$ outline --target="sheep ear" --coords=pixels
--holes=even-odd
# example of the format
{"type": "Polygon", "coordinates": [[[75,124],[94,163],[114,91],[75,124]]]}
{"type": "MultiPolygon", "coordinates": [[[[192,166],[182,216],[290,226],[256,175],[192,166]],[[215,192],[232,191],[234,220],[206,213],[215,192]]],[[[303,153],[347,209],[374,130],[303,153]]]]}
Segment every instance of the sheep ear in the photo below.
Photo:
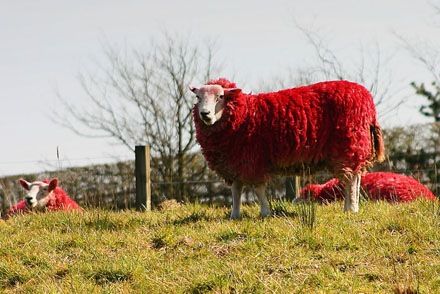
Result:
{"type": "Polygon", "coordinates": [[[226,88],[228,89],[224,89],[224,95],[227,97],[232,97],[236,95],[241,93],[243,91],[239,88],[226,88]]]}
{"type": "Polygon", "coordinates": [[[56,178],[55,178],[51,180],[49,184],[49,188],[48,191],[50,192],[52,191],[57,187],[58,183],[58,179],[56,178]]]}
{"type": "Polygon", "coordinates": [[[198,88],[191,86],[189,88],[193,93],[197,93],[198,89],[198,88]]]}
{"type": "Polygon", "coordinates": [[[19,179],[19,183],[25,190],[29,191],[31,183],[30,183],[25,180],[21,178],[19,179]]]}

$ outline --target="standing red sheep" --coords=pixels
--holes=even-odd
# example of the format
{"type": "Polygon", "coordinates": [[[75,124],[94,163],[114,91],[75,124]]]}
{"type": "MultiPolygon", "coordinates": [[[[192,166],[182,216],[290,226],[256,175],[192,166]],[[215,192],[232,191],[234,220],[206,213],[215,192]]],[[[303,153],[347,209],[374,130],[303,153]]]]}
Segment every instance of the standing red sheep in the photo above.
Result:
{"type": "Polygon", "coordinates": [[[58,186],[58,180],[55,178],[51,180],[37,181],[30,183],[23,179],[18,180],[20,184],[27,192],[24,198],[25,198],[10,208],[4,218],[8,218],[14,215],[26,213],[33,211],[47,211],[70,210],[82,210],[80,206],[72,199],[67,194],[62,188],[58,186]]]}
{"type": "Polygon", "coordinates": [[[357,212],[359,208],[358,204],[361,173],[376,161],[382,161],[384,157],[384,148],[381,130],[377,121],[376,112],[371,94],[363,86],[347,81],[331,81],[269,93],[255,94],[245,94],[226,78],[208,82],[199,88],[192,87],[191,90],[196,94],[198,101],[193,110],[197,140],[210,167],[232,185],[233,204],[231,218],[238,218],[240,213],[240,199],[243,185],[255,185],[255,190],[260,202],[262,216],[268,216],[271,212],[265,193],[266,183],[275,175],[298,174],[305,168],[312,171],[326,168],[346,183],[345,211],[357,212]]]}
{"type": "MultiPolygon", "coordinates": [[[[362,175],[361,184],[361,188],[365,193],[367,198],[371,200],[384,200],[390,202],[410,202],[420,197],[435,201],[437,199],[433,193],[425,186],[410,176],[388,172],[373,172],[362,175]]],[[[332,179],[322,185],[316,184],[309,184],[300,191],[300,199],[305,199],[309,198],[321,203],[325,203],[343,199],[343,187],[338,179],[332,179]]]]}

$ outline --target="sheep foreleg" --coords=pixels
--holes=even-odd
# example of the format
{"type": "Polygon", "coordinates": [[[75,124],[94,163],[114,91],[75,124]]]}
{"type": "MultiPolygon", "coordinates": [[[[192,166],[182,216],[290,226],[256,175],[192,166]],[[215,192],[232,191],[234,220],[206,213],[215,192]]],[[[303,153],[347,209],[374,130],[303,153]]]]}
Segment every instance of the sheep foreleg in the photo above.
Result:
{"type": "Polygon", "coordinates": [[[361,178],[361,174],[359,173],[357,174],[352,175],[346,179],[345,188],[345,192],[344,211],[357,212],[359,211],[360,186],[361,178]]]}
{"type": "Polygon", "coordinates": [[[242,189],[243,185],[240,182],[236,181],[234,182],[233,183],[231,188],[232,192],[232,209],[230,217],[230,219],[238,219],[240,216],[241,196],[242,189]]]}
{"type": "Polygon", "coordinates": [[[269,202],[268,201],[265,193],[266,191],[266,184],[262,184],[255,187],[255,191],[260,203],[260,213],[261,217],[266,217],[271,215],[271,211],[269,202]]]}

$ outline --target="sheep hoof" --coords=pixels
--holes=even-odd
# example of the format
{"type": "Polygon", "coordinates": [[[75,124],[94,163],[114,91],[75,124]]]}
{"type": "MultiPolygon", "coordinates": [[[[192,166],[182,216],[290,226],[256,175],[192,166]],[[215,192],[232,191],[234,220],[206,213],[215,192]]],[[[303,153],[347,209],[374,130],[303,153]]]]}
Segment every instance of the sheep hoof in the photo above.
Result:
{"type": "Polygon", "coordinates": [[[230,218],[231,220],[235,220],[240,218],[240,214],[238,213],[231,213],[230,218]]]}
{"type": "Polygon", "coordinates": [[[272,215],[271,212],[272,211],[262,211],[261,210],[260,215],[262,218],[270,217],[272,215]]]}
{"type": "Polygon", "coordinates": [[[359,208],[357,207],[358,208],[354,207],[350,207],[348,208],[344,208],[344,212],[351,213],[349,212],[353,213],[357,213],[359,212],[359,208]]]}

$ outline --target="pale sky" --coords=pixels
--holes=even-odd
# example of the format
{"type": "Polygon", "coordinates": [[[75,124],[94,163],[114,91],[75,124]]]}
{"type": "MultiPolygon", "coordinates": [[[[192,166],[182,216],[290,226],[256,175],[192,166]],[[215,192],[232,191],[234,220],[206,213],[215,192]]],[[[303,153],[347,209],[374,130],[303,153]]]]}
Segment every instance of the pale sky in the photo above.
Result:
{"type": "MultiPolygon", "coordinates": [[[[199,0],[177,1],[113,1],[57,1],[53,0],[15,1],[0,0],[0,133],[3,137],[0,155],[0,175],[36,172],[48,168],[47,161],[63,167],[104,162],[116,159],[133,159],[133,154],[127,148],[116,145],[113,140],[83,138],[53,123],[50,118],[59,105],[55,93],[55,87],[79,104],[87,102],[78,84],[77,75],[79,71],[94,68],[96,60],[102,56],[102,39],[113,43],[138,48],[146,47],[150,39],[159,36],[164,30],[184,35],[188,34],[201,39],[206,38],[216,39],[219,46],[218,55],[225,66],[221,76],[233,76],[251,89],[257,87],[259,82],[284,74],[288,68],[293,69],[313,62],[313,55],[310,47],[304,37],[295,27],[294,20],[304,25],[317,28],[341,58],[348,60],[358,53],[360,44],[368,48],[373,44],[379,44],[382,55],[394,57],[387,65],[397,89],[401,89],[396,96],[409,96],[412,92],[408,84],[412,80],[428,82],[432,79],[400,46],[393,32],[414,40],[430,40],[440,45],[440,16],[435,13],[431,2],[403,0],[381,0],[359,1],[340,0],[328,1],[308,0],[286,1],[281,0],[261,1],[203,1],[199,0]],[[63,162],[56,162],[57,145],[63,162]]],[[[417,112],[418,100],[410,96],[409,101],[382,124],[386,126],[403,125],[427,121],[417,112]]]]}

